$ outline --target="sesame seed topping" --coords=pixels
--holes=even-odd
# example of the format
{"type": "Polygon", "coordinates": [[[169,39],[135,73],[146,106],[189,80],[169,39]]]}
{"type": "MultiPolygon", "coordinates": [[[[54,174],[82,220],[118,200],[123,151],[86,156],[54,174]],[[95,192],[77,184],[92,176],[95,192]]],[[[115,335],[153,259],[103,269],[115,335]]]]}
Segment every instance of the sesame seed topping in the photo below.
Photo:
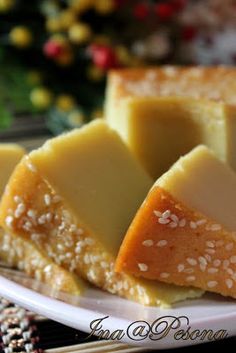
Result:
{"type": "Polygon", "coordinates": [[[166,211],[162,213],[162,218],[168,218],[171,214],[170,210],[166,210],[166,211]]]}
{"type": "Polygon", "coordinates": [[[215,231],[221,230],[221,225],[217,224],[213,224],[210,226],[210,230],[215,231]]]}
{"type": "Polygon", "coordinates": [[[164,278],[168,278],[170,275],[169,273],[165,272],[161,273],[160,272],[160,277],[164,279],[164,278]]]}
{"type": "Polygon", "coordinates": [[[209,254],[211,255],[215,254],[215,250],[211,248],[209,249],[204,250],[209,254]]]}
{"type": "Polygon", "coordinates": [[[139,263],[138,266],[140,270],[140,271],[145,272],[149,269],[148,268],[147,264],[143,263],[139,263]]]}
{"type": "Polygon", "coordinates": [[[17,219],[18,218],[23,214],[25,210],[25,207],[24,202],[23,204],[22,202],[18,204],[16,209],[14,213],[14,215],[17,219]]]}
{"type": "Polygon", "coordinates": [[[155,216],[160,217],[162,217],[162,213],[160,211],[154,210],[153,212],[155,216]]]}
{"type": "Polygon", "coordinates": [[[169,219],[163,218],[159,218],[158,221],[160,224],[167,224],[171,221],[169,219]]]}
{"type": "Polygon", "coordinates": [[[177,267],[178,272],[182,272],[185,268],[185,265],[183,264],[179,264],[177,267]]]}
{"type": "Polygon", "coordinates": [[[174,222],[170,222],[169,227],[172,228],[176,228],[178,224],[174,222]]]}
{"type": "Polygon", "coordinates": [[[213,261],[213,265],[216,267],[219,267],[221,264],[221,260],[217,259],[213,261]]]}
{"type": "Polygon", "coordinates": [[[187,276],[186,279],[186,281],[191,282],[191,281],[195,281],[196,279],[196,277],[194,276],[187,276]]]}
{"type": "Polygon", "coordinates": [[[196,266],[197,265],[197,261],[195,259],[191,258],[187,258],[187,262],[192,266],[196,266]]]}
{"type": "Polygon", "coordinates": [[[37,218],[36,217],[36,212],[34,210],[30,209],[27,211],[27,216],[33,219],[37,218]]]}
{"type": "Polygon", "coordinates": [[[206,269],[206,265],[202,263],[201,262],[200,266],[199,266],[201,271],[204,272],[206,269]]]}
{"type": "Polygon", "coordinates": [[[156,245],[158,247],[163,247],[167,245],[168,244],[167,240],[161,239],[163,240],[158,241],[156,245]]]}
{"type": "Polygon", "coordinates": [[[213,288],[218,285],[218,282],[216,281],[209,281],[208,280],[207,285],[209,288],[213,288]]]}
{"type": "Polygon", "coordinates": [[[153,246],[154,243],[153,240],[148,239],[148,240],[143,241],[142,244],[143,245],[146,247],[150,247],[153,246]]]}
{"type": "Polygon", "coordinates": [[[208,262],[211,262],[212,260],[211,256],[209,254],[205,254],[205,257],[208,262]]]}
{"type": "Polygon", "coordinates": [[[44,268],[44,272],[47,273],[51,271],[52,269],[52,265],[48,265],[44,268]]]}
{"type": "Polygon", "coordinates": [[[22,202],[22,198],[20,196],[16,195],[15,194],[14,199],[15,203],[19,203],[22,202]]]}
{"type": "Polygon", "coordinates": [[[208,273],[213,274],[217,273],[219,270],[216,268],[212,267],[208,269],[208,273]]]}
{"type": "Polygon", "coordinates": [[[58,195],[54,195],[52,199],[53,204],[54,203],[57,203],[61,201],[63,199],[58,195]]]}
{"type": "Polygon", "coordinates": [[[184,272],[189,274],[194,273],[194,269],[192,268],[188,268],[184,270],[184,272]]]}
{"type": "Polygon", "coordinates": [[[233,249],[234,245],[232,242],[227,244],[226,244],[225,248],[227,251],[231,251],[233,249]]]}
{"type": "Polygon", "coordinates": [[[181,219],[179,223],[179,227],[184,227],[186,224],[186,219],[184,218],[182,219],[181,219]]]}
{"type": "Polygon", "coordinates": [[[197,224],[195,222],[191,221],[190,222],[190,228],[195,229],[197,228],[197,224]]]}
{"type": "Polygon", "coordinates": [[[210,241],[206,241],[206,246],[210,248],[214,248],[215,246],[214,242],[210,241]]]}
{"type": "Polygon", "coordinates": [[[207,222],[205,219],[200,219],[202,220],[199,220],[195,222],[198,226],[203,225],[207,222]]]}
{"type": "Polygon", "coordinates": [[[51,196],[49,194],[45,194],[44,197],[44,201],[47,206],[49,206],[51,203],[51,196]]]}
{"type": "Polygon", "coordinates": [[[226,269],[229,265],[230,264],[229,259],[228,261],[227,259],[223,261],[223,268],[226,269]]]}
{"type": "Polygon", "coordinates": [[[226,271],[228,274],[233,275],[234,273],[234,272],[231,268],[227,268],[226,271]]]}
{"type": "Polygon", "coordinates": [[[230,261],[233,265],[234,264],[236,263],[236,256],[235,255],[230,257],[230,261]]]}
{"type": "Polygon", "coordinates": [[[206,266],[207,265],[207,261],[203,256],[199,256],[198,261],[199,259],[199,263],[205,265],[206,266]]]}
{"type": "Polygon", "coordinates": [[[7,216],[5,220],[6,225],[11,228],[13,223],[13,219],[14,220],[12,216],[7,216]]]}
{"type": "Polygon", "coordinates": [[[233,285],[233,281],[230,279],[226,279],[225,284],[226,282],[226,286],[230,289],[231,289],[233,285]]]}
{"type": "Polygon", "coordinates": [[[178,223],[179,222],[179,218],[174,214],[173,213],[170,217],[173,222],[178,223]]]}
{"type": "Polygon", "coordinates": [[[102,268],[104,269],[109,267],[108,263],[104,261],[100,261],[102,262],[100,263],[102,268]]]}

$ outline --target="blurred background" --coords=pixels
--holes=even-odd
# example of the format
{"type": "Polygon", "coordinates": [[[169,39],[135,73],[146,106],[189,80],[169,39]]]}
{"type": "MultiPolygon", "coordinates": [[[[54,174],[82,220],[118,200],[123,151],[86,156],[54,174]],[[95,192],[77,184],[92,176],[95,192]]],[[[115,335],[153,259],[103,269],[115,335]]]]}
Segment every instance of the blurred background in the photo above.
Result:
{"type": "Polygon", "coordinates": [[[117,0],[0,0],[0,140],[8,139],[21,131],[30,135],[58,134],[66,130],[79,126],[85,122],[102,116],[107,71],[113,68],[133,67],[168,64],[187,65],[198,64],[209,65],[224,64],[233,66],[236,62],[236,0],[151,0],[147,1],[117,0]]]}

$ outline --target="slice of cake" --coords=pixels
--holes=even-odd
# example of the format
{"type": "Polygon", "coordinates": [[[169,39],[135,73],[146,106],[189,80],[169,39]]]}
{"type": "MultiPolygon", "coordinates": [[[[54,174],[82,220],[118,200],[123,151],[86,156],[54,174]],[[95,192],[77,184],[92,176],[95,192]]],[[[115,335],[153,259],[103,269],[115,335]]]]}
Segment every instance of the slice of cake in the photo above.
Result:
{"type": "Polygon", "coordinates": [[[84,127],[50,140],[41,148],[32,152],[22,160],[11,177],[7,190],[3,197],[0,209],[0,223],[11,234],[15,234],[19,237],[33,242],[39,251],[43,251],[57,264],[81,276],[97,286],[144,304],[154,305],[171,303],[189,297],[201,296],[202,291],[168,285],[153,281],[140,280],[122,273],[117,275],[114,271],[114,262],[124,235],[130,223],[152,184],[152,180],[133,157],[130,152],[116,132],[110,129],[105,122],[98,120],[84,127]]]}
{"type": "Polygon", "coordinates": [[[25,153],[26,152],[24,148],[17,144],[11,143],[0,143],[0,194],[1,196],[3,192],[6,184],[12,172],[16,165],[21,159],[25,153]]]}
{"type": "Polygon", "coordinates": [[[227,296],[236,297],[236,185],[236,174],[226,165],[222,162],[207,148],[203,146],[198,146],[191,152],[177,161],[167,173],[157,180],[132,222],[120,250],[115,269],[119,272],[124,271],[134,275],[180,285],[190,285],[227,296]]]}
{"type": "Polygon", "coordinates": [[[180,156],[185,154],[199,144],[204,144],[211,148],[220,159],[227,162],[236,171],[236,95],[236,69],[231,67],[194,67],[186,68],[165,66],[160,68],[146,69],[126,69],[112,71],[109,75],[105,108],[106,119],[110,126],[118,132],[151,176],[155,179],[162,175],[180,156]]]}
{"type": "MultiPolygon", "coordinates": [[[[78,277],[54,263],[45,253],[36,248],[33,242],[19,237],[13,234],[7,233],[0,227],[0,259],[9,265],[25,271],[28,275],[32,276],[41,281],[46,283],[51,286],[52,290],[58,290],[77,295],[81,294],[86,287],[84,281],[78,277]]],[[[1,170],[0,179],[0,198],[10,176],[18,162],[21,160],[26,151],[19,144],[0,143],[0,166],[1,170]]]]}

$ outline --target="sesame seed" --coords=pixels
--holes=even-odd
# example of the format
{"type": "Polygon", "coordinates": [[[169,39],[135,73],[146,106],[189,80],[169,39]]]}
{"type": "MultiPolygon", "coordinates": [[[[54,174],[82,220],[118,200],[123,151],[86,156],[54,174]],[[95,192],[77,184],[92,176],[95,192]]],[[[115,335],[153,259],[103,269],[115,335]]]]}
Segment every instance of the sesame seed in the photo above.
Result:
{"type": "Polygon", "coordinates": [[[199,266],[201,271],[204,272],[206,269],[206,265],[202,263],[201,262],[200,266],[199,266]]]}
{"type": "Polygon", "coordinates": [[[93,245],[94,243],[94,239],[87,237],[84,239],[84,241],[86,244],[87,245],[93,245]]]}
{"type": "Polygon", "coordinates": [[[230,261],[233,265],[234,264],[236,263],[236,256],[235,255],[230,257],[230,261]]]}
{"type": "Polygon", "coordinates": [[[230,289],[232,288],[233,284],[233,283],[232,279],[226,279],[225,284],[226,282],[226,286],[230,289]]]}
{"type": "Polygon", "coordinates": [[[214,242],[210,241],[206,241],[206,246],[210,248],[214,248],[215,246],[214,242]]]}
{"type": "Polygon", "coordinates": [[[178,223],[179,222],[179,218],[174,214],[173,213],[170,217],[173,222],[178,223]]]}
{"type": "Polygon", "coordinates": [[[209,281],[208,280],[207,285],[209,288],[213,288],[218,285],[218,282],[216,281],[209,281]]]}
{"type": "Polygon", "coordinates": [[[189,274],[194,273],[194,269],[192,268],[188,268],[184,270],[184,272],[189,274]]]}
{"type": "Polygon", "coordinates": [[[169,219],[163,218],[159,218],[158,221],[160,224],[167,224],[171,221],[169,219]]]}
{"type": "Polygon", "coordinates": [[[48,206],[51,204],[51,196],[49,194],[45,194],[44,197],[44,201],[47,207],[48,206]]]}
{"type": "Polygon", "coordinates": [[[234,272],[231,268],[227,268],[226,271],[228,274],[233,275],[234,273],[234,272]]]}
{"type": "Polygon", "coordinates": [[[153,212],[155,216],[160,217],[162,217],[162,213],[160,211],[154,210],[153,212]]]}
{"type": "Polygon", "coordinates": [[[211,248],[209,249],[204,250],[209,254],[211,255],[215,254],[215,250],[211,248]]]}
{"type": "Polygon", "coordinates": [[[12,216],[7,216],[5,220],[6,225],[10,228],[11,228],[13,224],[13,220],[14,220],[12,216]]]}
{"type": "Polygon", "coordinates": [[[160,278],[164,278],[162,279],[167,278],[171,275],[169,273],[165,272],[161,273],[160,274],[160,278]]]}
{"type": "Polygon", "coordinates": [[[205,254],[205,257],[208,262],[211,262],[212,260],[211,256],[209,254],[205,254]]]}
{"type": "Polygon", "coordinates": [[[174,222],[171,222],[169,225],[170,228],[176,228],[178,224],[174,222]]]}
{"type": "Polygon", "coordinates": [[[158,241],[156,245],[158,247],[163,247],[167,245],[168,244],[167,240],[161,239],[163,240],[158,241]]]}
{"type": "Polygon", "coordinates": [[[51,271],[52,269],[52,265],[48,265],[44,268],[44,272],[47,273],[51,271]]]}
{"type": "Polygon", "coordinates": [[[195,222],[191,221],[190,222],[190,228],[195,229],[197,228],[197,224],[195,222]]]}
{"type": "Polygon", "coordinates": [[[183,264],[178,264],[177,268],[178,272],[182,272],[185,268],[185,265],[183,264]]]}
{"type": "Polygon", "coordinates": [[[142,246],[143,245],[146,247],[150,247],[154,245],[154,244],[153,240],[149,240],[151,239],[147,240],[146,240],[142,242],[142,246]]]}
{"type": "Polygon", "coordinates": [[[19,203],[22,202],[22,198],[20,196],[16,195],[15,194],[14,199],[15,203],[19,203]]]}
{"type": "Polygon", "coordinates": [[[213,274],[214,274],[218,272],[218,269],[213,267],[212,267],[208,269],[208,273],[213,274]]]}
{"type": "Polygon", "coordinates": [[[221,230],[221,225],[217,224],[213,224],[210,226],[210,230],[215,231],[221,230]]]}
{"type": "Polygon", "coordinates": [[[27,162],[27,166],[30,171],[35,172],[37,171],[36,167],[28,160],[27,162]]]}
{"type": "Polygon", "coordinates": [[[36,217],[36,212],[34,210],[30,209],[27,211],[27,216],[33,219],[37,218],[36,217]]]}
{"type": "Polygon", "coordinates": [[[226,269],[229,265],[230,264],[229,260],[224,260],[223,263],[223,268],[226,269]]]}
{"type": "Polygon", "coordinates": [[[199,220],[195,222],[198,226],[203,225],[207,222],[206,221],[205,219],[200,219],[202,220],[199,220]]]}
{"type": "Polygon", "coordinates": [[[179,223],[179,227],[184,227],[186,224],[186,219],[184,218],[182,219],[181,219],[179,223]]]}
{"type": "Polygon", "coordinates": [[[144,263],[139,263],[138,266],[140,270],[140,271],[145,272],[148,270],[148,266],[144,263]]]}
{"type": "Polygon", "coordinates": [[[234,245],[232,242],[230,243],[228,243],[225,247],[225,248],[227,251],[231,251],[233,249],[234,245]]]}
{"type": "Polygon", "coordinates": [[[191,282],[191,281],[195,281],[196,279],[196,277],[194,276],[187,276],[186,279],[186,281],[191,282]]]}
{"type": "Polygon", "coordinates": [[[54,195],[52,199],[53,204],[54,203],[57,203],[61,201],[63,199],[58,195],[54,195]]]}
{"type": "Polygon", "coordinates": [[[206,266],[207,265],[207,261],[203,256],[199,256],[198,261],[199,259],[199,263],[205,265],[206,266]]]}
{"type": "Polygon", "coordinates": [[[170,210],[166,210],[166,211],[162,213],[162,218],[168,218],[171,214],[170,210]]]}
{"type": "Polygon", "coordinates": [[[109,267],[108,263],[104,261],[100,261],[102,262],[100,263],[102,268],[104,269],[109,267]]]}
{"type": "Polygon", "coordinates": [[[197,265],[197,261],[195,259],[191,258],[187,258],[187,262],[192,266],[196,266],[197,265]]]}
{"type": "Polygon", "coordinates": [[[15,209],[14,215],[17,219],[18,218],[23,214],[25,210],[25,206],[24,203],[19,203],[17,206],[16,211],[15,209]]]}
{"type": "Polygon", "coordinates": [[[213,261],[213,265],[216,267],[219,267],[221,264],[221,260],[217,259],[213,261]]]}
{"type": "Polygon", "coordinates": [[[78,235],[82,235],[84,232],[85,231],[81,228],[78,228],[76,231],[77,236],[78,235]]]}

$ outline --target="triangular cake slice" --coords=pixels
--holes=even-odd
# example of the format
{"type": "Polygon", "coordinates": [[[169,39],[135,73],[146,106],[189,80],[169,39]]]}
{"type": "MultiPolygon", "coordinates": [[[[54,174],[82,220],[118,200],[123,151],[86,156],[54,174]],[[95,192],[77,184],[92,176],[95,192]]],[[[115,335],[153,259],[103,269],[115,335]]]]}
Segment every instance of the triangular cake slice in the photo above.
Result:
{"type": "Polygon", "coordinates": [[[167,173],[157,180],[135,217],[128,231],[120,250],[116,264],[116,271],[125,271],[131,274],[145,278],[158,280],[179,285],[190,285],[227,296],[236,297],[236,175],[229,167],[219,160],[215,156],[206,146],[199,146],[177,161],[167,173]]]}
{"type": "MultiPolygon", "coordinates": [[[[7,233],[0,227],[0,259],[9,265],[25,271],[29,275],[39,280],[48,284],[52,289],[53,292],[58,290],[68,292],[75,295],[81,294],[86,287],[85,282],[77,276],[54,263],[44,252],[37,249],[33,242],[19,237],[12,233],[7,233]]],[[[0,177],[0,198],[8,180],[15,167],[20,161],[26,152],[23,147],[17,144],[4,143],[0,143],[0,168],[1,172],[0,177]]]]}
{"type": "Polygon", "coordinates": [[[117,275],[114,271],[114,263],[121,243],[129,225],[146,194],[153,182],[131,154],[116,132],[112,130],[102,121],[95,121],[84,127],[50,140],[41,148],[32,152],[19,164],[11,178],[1,204],[0,211],[0,218],[2,226],[10,233],[14,233],[20,238],[32,241],[40,251],[44,252],[57,264],[72,272],[78,274],[97,286],[130,299],[149,305],[168,304],[186,298],[200,296],[202,291],[168,285],[159,282],[133,278],[123,273],[117,275]]]}

